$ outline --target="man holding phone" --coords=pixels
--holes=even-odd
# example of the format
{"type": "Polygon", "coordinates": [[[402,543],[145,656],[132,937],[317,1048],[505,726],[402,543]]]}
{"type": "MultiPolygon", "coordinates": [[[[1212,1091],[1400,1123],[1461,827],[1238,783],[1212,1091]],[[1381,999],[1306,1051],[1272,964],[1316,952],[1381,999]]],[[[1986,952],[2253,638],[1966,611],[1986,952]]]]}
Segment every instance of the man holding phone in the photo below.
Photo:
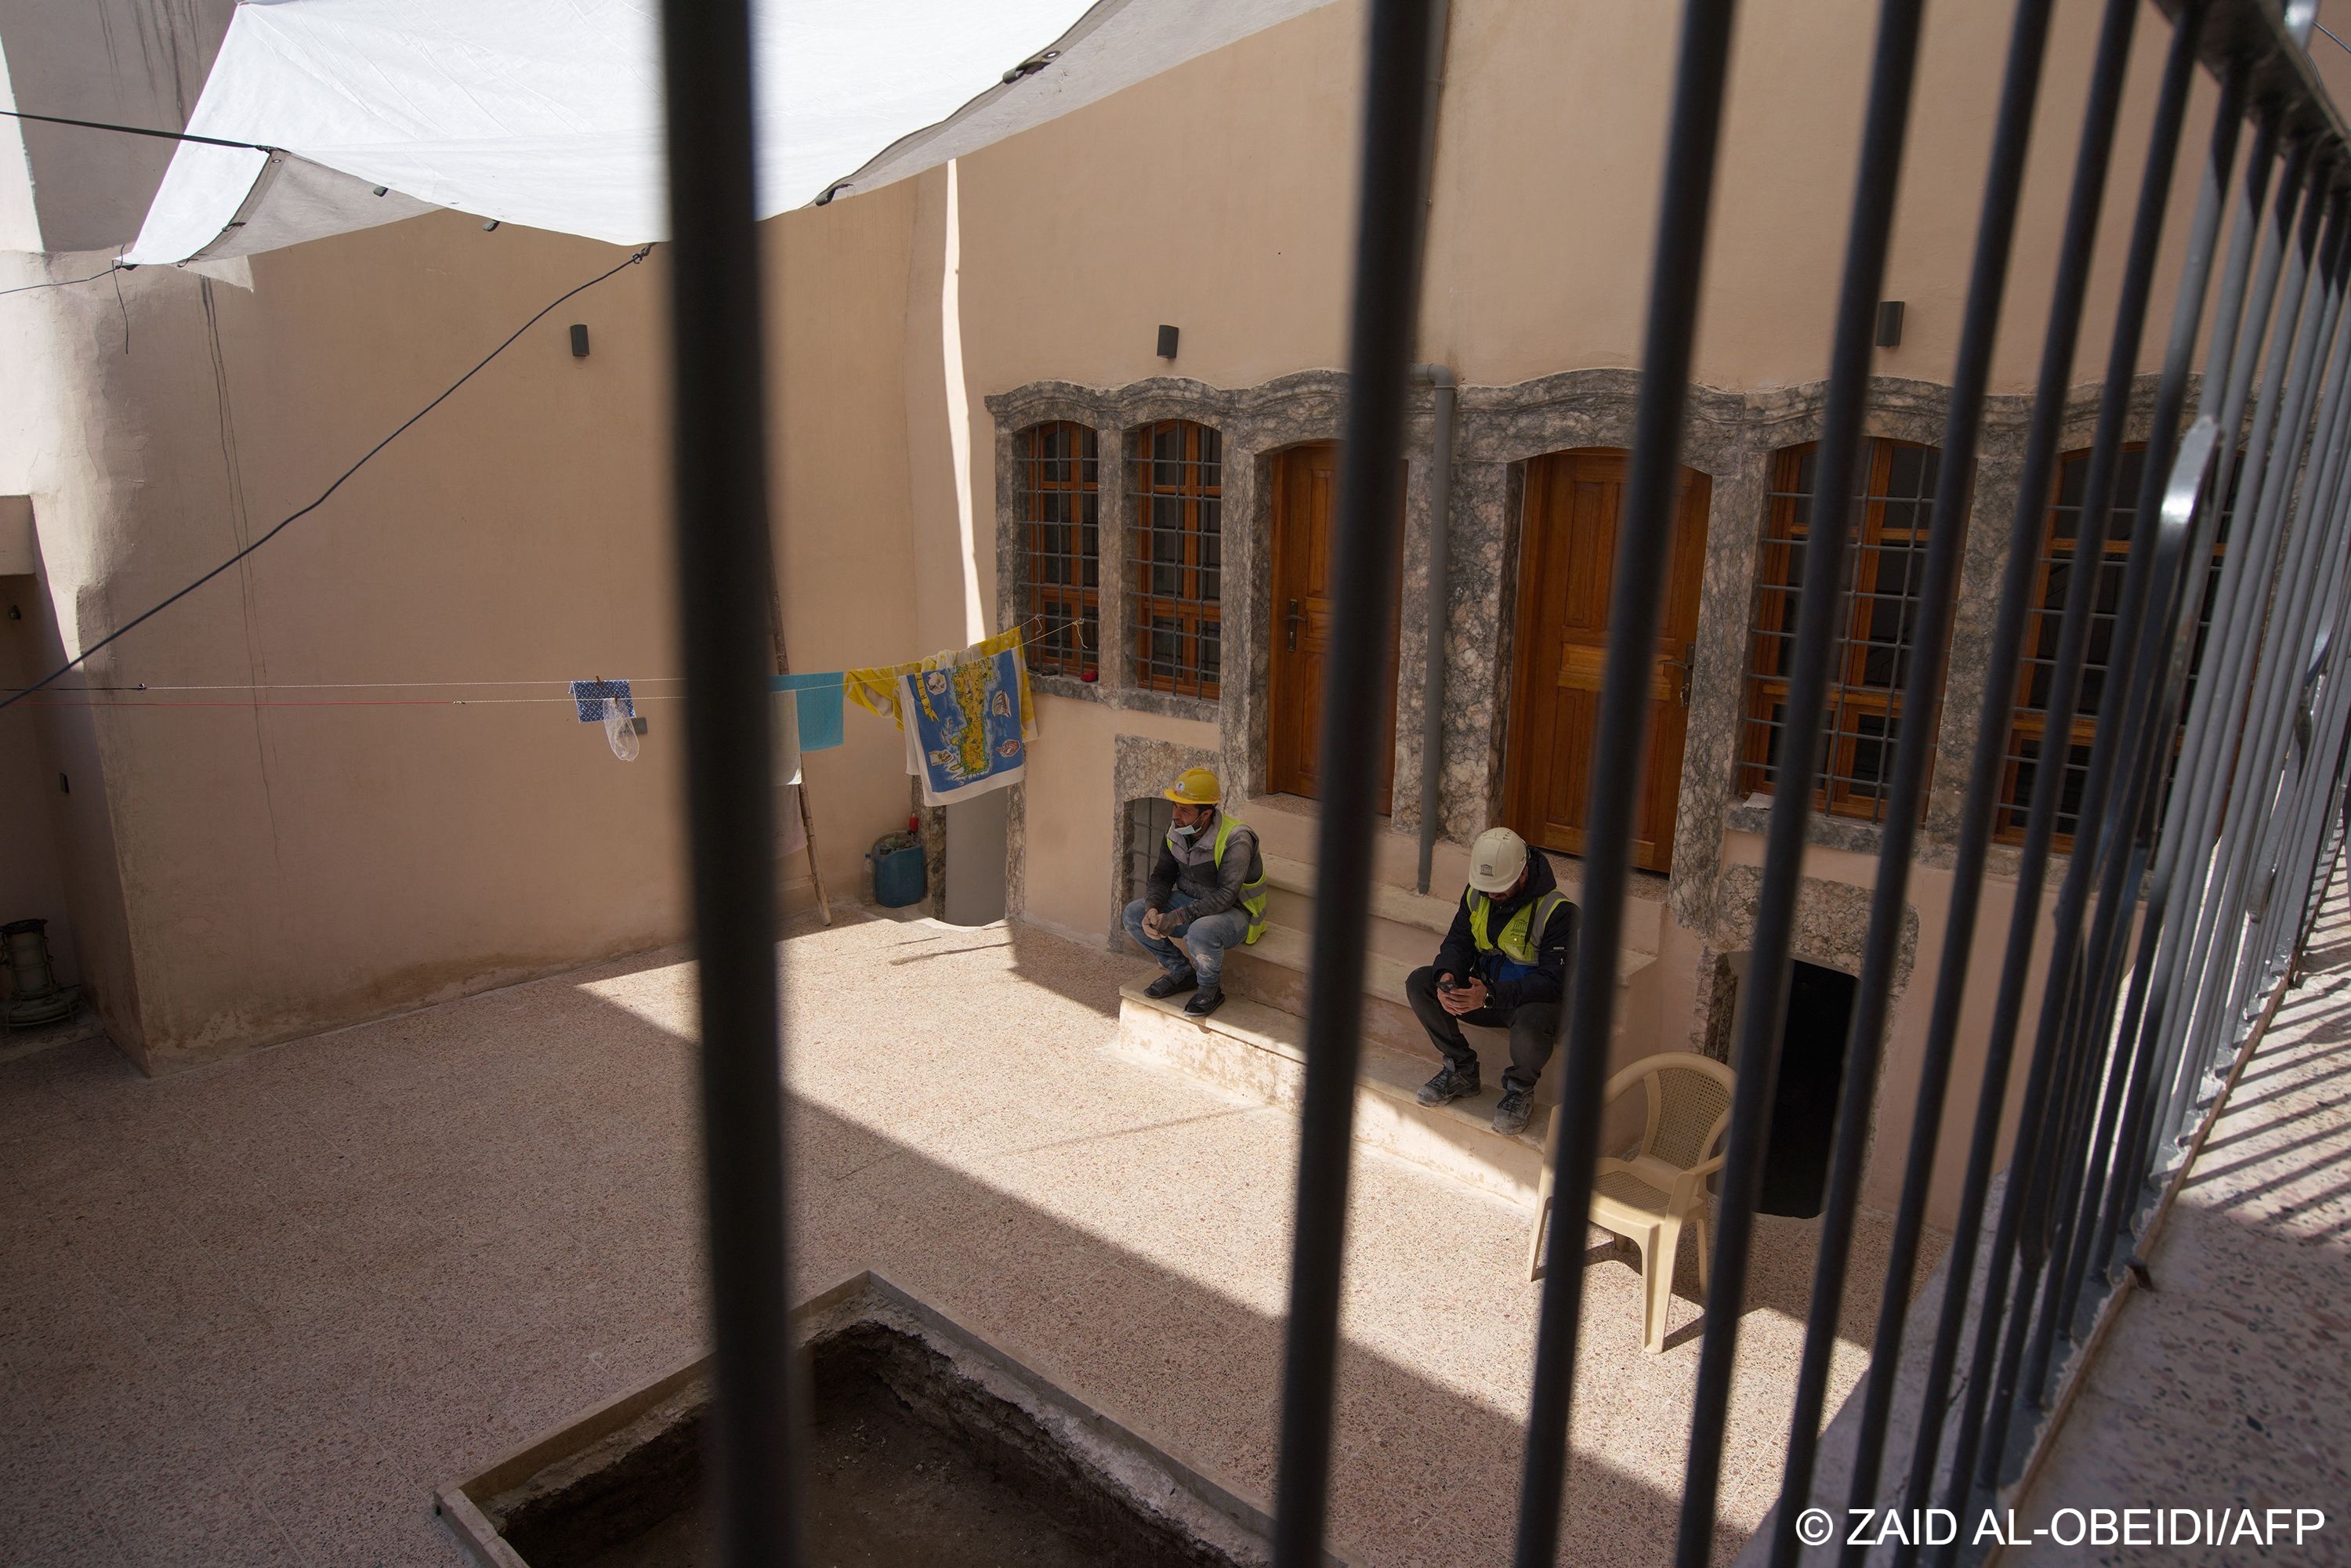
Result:
{"type": "Polygon", "coordinates": [[[1510,1135],[1524,1131],[1531,1114],[1532,1092],[1555,1042],[1579,911],[1560,893],[1550,863],[1507,827],[1483,832],[1472,846],[1469,883],[1433,964],[1407,977],[1405,996],[1447,1064],[1418,1092],[1419,1103],[1433,1106],[1477,1094],[1482,1088],[1478,1058],[1460,1024],[1509,1029],[1511,1066],[1503,1073],[1501,1096],[1493,1119],[1494,1131],[1510,1135]]]}

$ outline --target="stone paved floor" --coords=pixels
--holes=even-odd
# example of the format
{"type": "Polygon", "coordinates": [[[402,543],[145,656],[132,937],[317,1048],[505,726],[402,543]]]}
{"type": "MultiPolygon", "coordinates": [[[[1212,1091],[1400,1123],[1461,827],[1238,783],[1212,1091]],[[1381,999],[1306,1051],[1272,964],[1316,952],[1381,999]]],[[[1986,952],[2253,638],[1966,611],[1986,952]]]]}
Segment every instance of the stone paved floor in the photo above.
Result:
{"type": "Polygon", "coordinates": [[[2351,908],[2341,867],[2306,957],[2308,977],[2287,996],[2203,1145],[2148,1261],[2156,1290],[2128,1299],[2017,1516],[2021,1526],[2080,1533],[2085,1521],[2055,1517],[2071,1508],[2322,1509],[2329,1518],[2318,1533],[2269,1551],[2242,1539],[2221,1550],[2043,1545],[2016,1555],[2030,1563],[2273,1562],[2351,1564],[2351,908]]]}
{"type": "MultiPolygon", "coordinates": [[[[99,1040],[0,1063],[0,1551],[6,1563],[455,1564],[460,1553],[428,1510],[427,1490],[697,1351],[702,1334],[688,1027],[691,971],[674,954],[567,975],[147,1082],[99,1040]]],[[[854,916],[787,943],[800,1280],[811,1290],[870,1266],[1182,1458],[1261,1502],[1270,1491],[1293,1152],[1290,1119],[1115,1055],[1115,987],[1141,966],[1019,927],[958,931],[854,916]]],[[[1340,1550],[1358,1564],[1489,1563],[1507,1560],[1536,1299],[1523,1277],[1524,1211],[1384,1155],[1356,1161],[1332,1525],[1340,1550]]],[[[1614,1261],[1590,1274],[1567,1558],[1629,1566],[1667,1559],[1698,1343],[1695,1300],[1680,1301],[1665,1355],[1638,1351],[1636,1274],[1614,1261]]],[[[1743,1338],[1724,1490],[1722,1546],[1741,1541],[1771,1502],[1812,1259],[1806,1225],[1766,1221],[1743,1338]]],[[[1858,1376],[1874,1288],[1850,1294],[1831,1399],[1858,1376]]],[[[1854,1277],[1874,1284],[1882,1267],[1882,1231],[1865,1227],[1854,1277]]]]}

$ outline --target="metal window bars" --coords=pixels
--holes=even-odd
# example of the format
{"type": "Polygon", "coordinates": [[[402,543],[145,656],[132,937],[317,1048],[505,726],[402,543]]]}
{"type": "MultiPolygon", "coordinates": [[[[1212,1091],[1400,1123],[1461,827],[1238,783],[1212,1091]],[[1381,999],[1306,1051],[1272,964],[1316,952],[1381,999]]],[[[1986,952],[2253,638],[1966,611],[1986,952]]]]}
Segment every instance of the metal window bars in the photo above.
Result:
{"type": "Polygon", "coordinates": [[[1092,427],[1059,420],[1030,426],[1016,435],[1014,481],[1026,572],[1026,612],[1040,629],[1024,643],[1024,653],[1032,671],[1083,677],[1097,671],[1100,602],[1098,434],[1092,427]]]}
{"type": "Polygon", "coordinates": [[[1213,427],[1181,419],[1147,423],[1132,434],[1128,496],[1133,518],[1127,570],[1134,676],[1136,685],[1181,695],[1214,699],[1220,694],[1222,435],[1213,427]]]}
{"type": "MultiPolygon", "coordinates": [[[[2339,846],[2351,686],[2337,668],[2351,633],[2351,142],[2273,0],[2105,0],[2079,125],[1874,1344],[1840,1484],[1817,1488],[1819,1431],[1932,735],[1899,726],[1882,804],[1883,850],[1853,1010],[1802,1359],[1786,1429],[1787,1467],[1764,1545],[1776,1565],[1799,1555],[1798,1511],[1818,1504],[1980,1503],[2010,1481],[2043,1426],[2067,1354],[2082,1344],[2251,1031],[2278,999],[2320,883],[2321,856],[2339,846]],[[1900,1351],[2032,615],[2052,613],[2042,563],[2066,395],[2135,29],[2150,10],[2168,26],[2097,423],[2079,479],[2078,556],[2102,560],[2126,536],[2121,576],[2071,571],[2053,643],[2033,639],[2043,732],[2073,736],[2086,696],[2097,718],[2077,782],[2036,769],[2023,807],[2022,841],[1943,1295],[1921,1378],[1896,1390],[1900,1351]],[[2124,414],[2168,237],[2179,256],[2148,447],[2134,484],[2125,466],[2124,414]],[[2176,223],[2167,208],[2191,81],[2199,64],[2220,87],[2194,209],[2176,223]],[[2011,1080],[2024,1074],[2011,1160],[1993,1190],[2011,1080]],[[2243,498],[2215,585],[2209,584],[2223,497],[2243,498]],[[2042,896],[2062,820],[2073,831],[2053,911],[2042,896]],[[2203,601],[2213,601],[2198,680],[2190,685],[2203,601]],[[2029,1021],[2029,968],[2049,975],[2029,1021]]],[[[724,1556],[737,1564],[798,1563],[795,1387],[785,1348],[785,1203],[772,893],[765,877],[767,549],[746,0],[665,5],[682,627],[717,1397],[714,1465],[724,1556]]],[[[1431,93],[1431,0],[1371,0],[1316,901],[1273,1556],[1287,1568],[1323,1562],[1342,1263],[1374,806],[1370,771],[1343,765],[1373,728],[1392,595],[1405,377],[1416,313],[1431,93]]],[[[1687,0],[1683,7],[1592,784],[1583,913],[1562,1055],[1554,1201],[1564,1215],[1589,1204],[1655,648],[1737,0],[1687,0]]],[[[1881,0],[1838,303],[1809,536],[1788,646],[1782,754],[1813,757],[1848,637],[1844,498],[1856,493],[1873,329],[1906,134],[1923,0],[1881,0]]],[[[1717,1544],[1718,1485],[1811,790],[1774,795],[1683,1485],[1677,1561],[1698,1568],[1717,1544]]],[[[2053,0],[2016,0],[1947,419],[1934,515],[1962,517],[2045,58],[2053,0]]],[[[1545,1271],[1514,1561],[1531,1568],[1555,1561],[1561,1542],[1583,1279],[1569,1262],[1545,1271]]],[[[1155,507],[1163,495],[1182,553],[1161,559],[1155,510],[1138,567],[1181,569],[1172,603],[1213,606],[1214,445],[1138,446],[1137,491],[1155,507]]],[[[1916,580],[1906,711],[1924,713],[1939,693],[1963,529],[1929,529],[1916,580]]],[[[1197,685],[1213,678],[1207,615],[1180,622],[1168,661],[1197,685]]],[[[1983,1549],[1962,1539],[1929,1550],[1940,1562],[1983,1549]]]]}
{"type": "MultiPolygon", "coordinates": [[[[1863,465],[1864,478],[1845,524],[1852,536],[1835,646],[1823,745],[1813,769],[1815,810],[1871,821],[1881,819],[1904,716],[1904,685],[1916,643],[1941,454],[1933,446],[1874,438],[1863,465]]],[[[1795,637],[1795,620],[1813,507],[1819,448],[1815,442],[1775,453],[1765,509],[1752,622],[1740,779],[1742,792],[1769,794],[1775,789],[1795,637]]],[[[1940,712],[1938,702],[1927,708],[1924,722],[1931,733],[1940,712]]]]}

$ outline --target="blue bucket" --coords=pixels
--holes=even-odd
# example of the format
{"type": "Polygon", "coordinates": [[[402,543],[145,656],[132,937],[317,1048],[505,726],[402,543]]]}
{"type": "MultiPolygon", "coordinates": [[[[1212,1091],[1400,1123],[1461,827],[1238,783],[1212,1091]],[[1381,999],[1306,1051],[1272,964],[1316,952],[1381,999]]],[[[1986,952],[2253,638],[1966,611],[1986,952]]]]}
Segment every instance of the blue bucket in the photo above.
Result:
{"type": "Polygon", "coordinates": [[[876,904],[892,909],[919,903],[926,894],[926,870],[923,848],[914,846],[867,856],[873,868],[873,893],[876,904]]]}

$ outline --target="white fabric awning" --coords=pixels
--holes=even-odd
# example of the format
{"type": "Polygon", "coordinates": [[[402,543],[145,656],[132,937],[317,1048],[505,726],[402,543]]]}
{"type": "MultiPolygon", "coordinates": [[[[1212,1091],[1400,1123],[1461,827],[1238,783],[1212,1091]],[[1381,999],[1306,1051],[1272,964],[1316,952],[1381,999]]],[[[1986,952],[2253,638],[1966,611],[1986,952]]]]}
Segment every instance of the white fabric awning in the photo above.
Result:
{"type": "MultiPolygon", "coordinates": [[[[182,143],[126,261],[147,265],[244,255],[442,209],[630,245],[665,235],[656,0],[242,0],[187,129],[193,134],[261,145],[276,152],[182,143]]],[[[760,216],[768,216],[841,187],[860,191],[904,178],[1330,1],[1323,0],[754,0],[760,216]]]]}

